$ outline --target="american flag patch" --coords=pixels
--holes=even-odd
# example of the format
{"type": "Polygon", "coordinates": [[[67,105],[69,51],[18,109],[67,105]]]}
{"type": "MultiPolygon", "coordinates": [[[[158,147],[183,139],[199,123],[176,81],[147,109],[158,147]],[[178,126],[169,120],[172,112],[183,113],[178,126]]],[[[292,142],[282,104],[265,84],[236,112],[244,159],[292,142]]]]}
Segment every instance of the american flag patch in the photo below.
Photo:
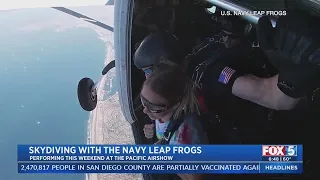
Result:
{"type": "Polygon", "coordinates": [[[235,71],[235,70],[227,66],[222,70],[222,71],[219,77],[218,81],[222,83],[227,84],[229,81],[231,77],[235,71]]]}

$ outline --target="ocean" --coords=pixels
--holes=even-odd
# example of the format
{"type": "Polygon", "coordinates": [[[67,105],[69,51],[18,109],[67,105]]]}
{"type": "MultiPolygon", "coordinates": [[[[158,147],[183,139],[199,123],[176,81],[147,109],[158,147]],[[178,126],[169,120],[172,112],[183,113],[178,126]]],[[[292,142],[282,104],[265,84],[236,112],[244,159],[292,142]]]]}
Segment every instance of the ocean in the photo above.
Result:
{"type": "Polygon", "coordinates": [[[80,79],[84,77],[90,77],[96,82],[100,76],[102,70],[106,52],[106,48],[103,41],[99,39],[98,34],[89,28],[75,28],[60,32],[50,29],[46,29],[33,32],[26,32],[1,34],[0,47],[0,149],[0,180],[83,180],[85,175],[63,174],[17,174],[17,144],[82,144],[86,143],[87,125],[89,114],[80,107],[77,97],[77,85],[80,79]]]}

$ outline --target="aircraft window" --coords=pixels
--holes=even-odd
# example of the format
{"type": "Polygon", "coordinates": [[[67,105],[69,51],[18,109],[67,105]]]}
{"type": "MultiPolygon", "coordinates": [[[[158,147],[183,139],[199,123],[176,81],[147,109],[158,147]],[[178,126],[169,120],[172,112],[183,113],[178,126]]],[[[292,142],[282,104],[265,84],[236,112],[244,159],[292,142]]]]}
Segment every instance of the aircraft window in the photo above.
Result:
{"type": "MultiPolygon", "coordinates": [[[[104,93],[98,101],[97,108],[90,113],[83,110],[79,104],[77,97],[77,86],[80,79],[86,76],[91,78],[95,81],[99,79],[104,65],[114,59],[113,33],[100,27],[52,8],[27,9],[0,11],[0,87],[2,88],[0,96],[0,144],[0,169],[1,179],[28,180],[80,180],[89,179],[83,174],[55,174],[19,175],[16,168],[17,164],[16,149],[18,144],[83,144],[87,143],[108,144],[134,144],[130,123],[126,122],[121,112],[119,103],[114,69],[108,72],[100,85],[98,93],[104,93]]],[[[72,10],[93,18],[113,27],[113,6],[102,6],[100,7],[86,7],[72,8],[72,10]]],[[[107,179],[137,179],[142,175],[135,175],[125,174],[121,175],[103,174],[89,175],[90,180],[107,179]]]]}

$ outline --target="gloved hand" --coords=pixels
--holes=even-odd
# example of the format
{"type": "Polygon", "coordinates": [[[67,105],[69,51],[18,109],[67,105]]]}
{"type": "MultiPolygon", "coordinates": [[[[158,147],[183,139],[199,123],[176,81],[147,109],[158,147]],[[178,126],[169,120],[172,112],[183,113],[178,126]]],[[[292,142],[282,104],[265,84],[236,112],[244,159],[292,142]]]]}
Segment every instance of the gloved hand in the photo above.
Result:
{"type": "Polygon", "coordinates": [[[317,25],[319,20],[301,12],[296,11],[294,12],[290,12],[285,16],[279,18],[277,22],[276,29],[272,27],[271,22],[268,17],[263,17],[259,19],[257,29],[258,39],[261,47],[267,55],[269,60],[279,71],[278,88],[287,95],[293,98],[297,98],[303,96],[308,90],[308,86],[314,78],[319,73],[320,51],[320,39],[318,34],[320,29],[317,25]]]}

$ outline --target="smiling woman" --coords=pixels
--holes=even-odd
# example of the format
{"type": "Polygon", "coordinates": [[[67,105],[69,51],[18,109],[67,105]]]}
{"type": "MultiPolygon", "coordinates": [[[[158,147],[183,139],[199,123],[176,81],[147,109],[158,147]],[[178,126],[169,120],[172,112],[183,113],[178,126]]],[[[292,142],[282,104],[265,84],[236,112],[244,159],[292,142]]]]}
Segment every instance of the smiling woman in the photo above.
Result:
{"type": "Polygon", "coordinates": [[[199,113],[198,106],[192,83],[184,72],[175,64],[167,60],[163,60],[154,66],[154,71],[146,80],[141,91],[141,101],[144,108],[143,112],[148,115],[150,119],[155,120],[157,137],[161,142],[164,138],[170,144],[199,144],[206,143],[206,136],[203,132],[203,128],[200,124],[198,117],[199,113]],[[167,137],[166,132],[171,123],[178,123],[179,129],[171,131],[173,136],[167,137]],[[181,125],[177,122],[182,121],[181,125]]]}
{"type": "MultiPolygon", "coordinates": [[[[149,75],[143,85],[141,92],[141,101],[144,108],[143,112],[149,116],[149,118],[155,121],[156,128],[156,135],[159,140],[156,144],[207,144],[208,140],[204,128],[201,123],[201,119],[199,113],[198,105],[194,91],[193,84],[188,77],[186,73],[182,71],[180,67],[168,60],[162,60],[154,65],[154,70],[151,75],[149,75]]],[[[202,175],[192,174],[178,174],[179,177],[183,179],[190,179],[194,180],[199,178],[202,175]]],[[[148,126],[148,130],[145,126],[144,130],[147,138],[149,137],[149,132],[152,126],[148,126]]]]}

